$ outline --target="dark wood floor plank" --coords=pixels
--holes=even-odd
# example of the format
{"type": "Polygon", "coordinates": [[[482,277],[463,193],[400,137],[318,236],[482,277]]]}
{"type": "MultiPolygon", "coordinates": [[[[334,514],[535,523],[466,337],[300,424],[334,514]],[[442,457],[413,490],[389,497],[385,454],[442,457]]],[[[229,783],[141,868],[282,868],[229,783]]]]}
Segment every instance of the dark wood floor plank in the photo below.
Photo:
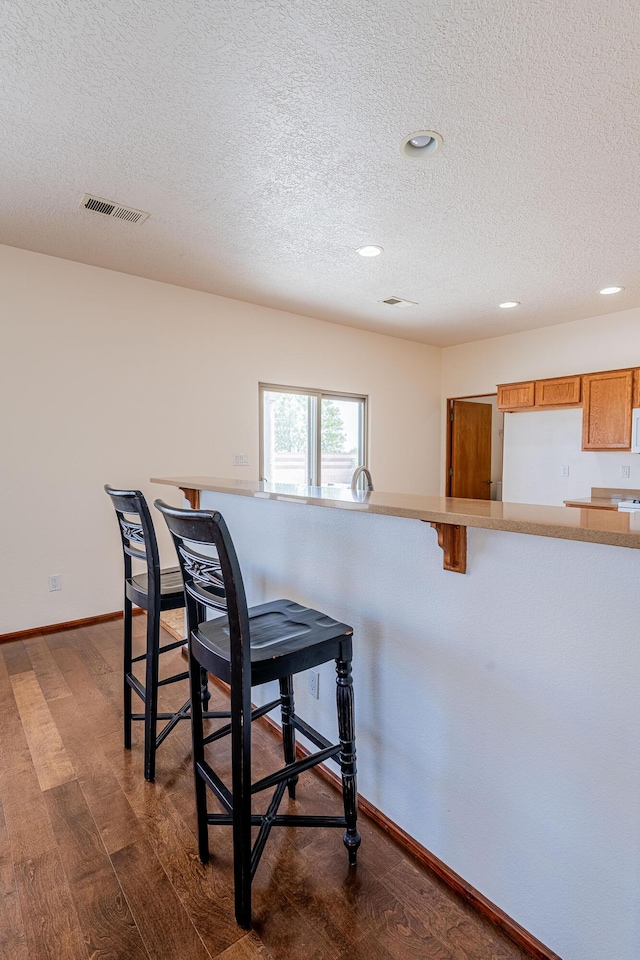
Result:
{"type": "Polygon", "coordinates": [[[90,957],[94,960],[110,960],[117,957],[125,957],[129,960],[148,960],[148,955],[96,826],[77,781],[73,781],[51,789],[44,794],[62,863],[90,957]]]}
{"type": "Polygon", "coordinates": [[[485,922],[474,910],[457,897],[440,881],[416,865],[404,860],[382,878],[383,885],[414,914],[416,918],[427,924],[449,948],[456,960],[484,960],[489,954],[492,960],[519,960],[526,955],[521,949],[485,922]]]}
{"type": "Polygon", "coordinates": [[[218,956],[215,960],[273,960],[273,958],[257,935],[253,931],[238,941],[232,946],[218,956]]]}
{"type": "Polygon", "coordinates": [[[51,701],[63,697],[71,697],[71,692],[49,649],[40,637],[32,637],[23,642],[31,664],[46,700],[51,701]]]}
{"type": "Polygon", "coordinates": [[[116,873],[142,936],[151,960],[207,960],[211,958],[151,847],[146,840],[141,839],[128,847],[116,852],[112,858],[116,873]]]}
{"type": "Polygon", "coordinates": [[[366,835],[360,849],[358,867],[349,868],[347,854],[342,842],[342,830],[314,830],[312,840],[300,849],[287,850],[280,863],[274,864],[269,858],[269,867],[272,871],[272,882],[279,878],[277,886],[287,898],[293,902],[304,915],[327,933],[342,953],[375,929],[381,907],[391,907],[394,898],[381,884],[379,877],[396,863],[395,851],[386,858],[382,855],[366,857],[366,844],[368,839],[366,835]]]}
{"type": "Polygon", "coordinates": [[[99,682],[100,676],[113,673],[113,668],[103,655],[98,645],[100,641],[101,633],[93,627],[81,627],[70,632],[69,646],[77,650],[91,675],[99,682]]]}
{"type": "Polygon", "coordinates": [[[11,679],[15,700],[25,733],[40,786],[42,792],[74,778],[75,772],[65,750],[57,728],[34,672],[32,670],[27,673],[14,675],[11,679]]]}
{"type": "Polygon", "coordinates": [[[0,804],[0,957],[16,960],[28,960],[28,950],[16,886],[16,881],[3,809],[0,804]]]}
{"type": "MultiPolygon", "coordinates": [[[[214,850],[213,861],[205,867],[198,860],[196,835],[187,825],[158,778],[155,784],[148,784],[143,780],[136,758],[123,752],[120,742],[115,741],[111,744],[102,744],[111,758],[123,789],[135,815],[139,830],[143,830],[146,837],[210,954],[215,957],[244,934],[235,924],[233,908],[233,893],[229,883],[232,867],[231,840],[214,850]]],[[[191,815],[194,803],[191,789],[186,810],[191,815]]]]}
{"type": "Polygon", "coordinates": [[[55,848],[55,841],[48,818],[46,808],[14,696],[10,678],[0,649],[0,754],[0,798],[3,805],[12,858],[15,864],[40,855],[55,848]]]}
{"type": "MultiPolygon", "coordinates": [[[[350,947],[339,956],[339,960],[409,960],[452,960],[452,955],[434,938],[428,934],[415,928],[412,917],[407,915],[401,904],[396,904],[393,910],[381,913],[377,930],[350,947]]],[[[493,960],[492,955],[488,954],[485,960],[493,960]]]]}
{"type": "Polygon", "coordinates": [[[16,878],[30,959],[36,960],[89,960],[89,956],[61,862],[57,850],[51,850],[34,859],[24,861],[16,865],[16,878]]]}
{"type": "Polygon", "coordinates": [[[119,701],[109,701],[105,696],[102,685],[97,684],[86,667],[77,651],[67,646],[52,648],[53,655],[85,718],[85,724],[96,737],[115,731],[121,732],[121,721],[119,715],[120,705],[119,701]]]}
{"type": "Polygon", "coordinates": [[[102,841],[109,854],[135,841],[139,835],[139,826],[134,813],[97,740],[86,728],[81,711],[73,698],[63,698],[50,703],[51,712],[75,771],[78,781],[101,836],[102,841]]]}
{"type": "MultiPolygon", "coordinates": [[[[121,674],[123,662],[123,640],[124,628],[122,619],[98,625],[90,631],[93,636],[93,642],[106,662],[114,672],[121,674]]],[[[144,646],[138,639],[137,621],[134,633],[136,645],[144,646]]],[[[146,619],[142,617],[138,619],[146,623],[146,619]]]]}
{"type": "Polygon", "coordinates": [[[9,676],[30,671],[33,668],[23,641],[12,641],[11,643],[1,644],[2,654],[9,676]]]}

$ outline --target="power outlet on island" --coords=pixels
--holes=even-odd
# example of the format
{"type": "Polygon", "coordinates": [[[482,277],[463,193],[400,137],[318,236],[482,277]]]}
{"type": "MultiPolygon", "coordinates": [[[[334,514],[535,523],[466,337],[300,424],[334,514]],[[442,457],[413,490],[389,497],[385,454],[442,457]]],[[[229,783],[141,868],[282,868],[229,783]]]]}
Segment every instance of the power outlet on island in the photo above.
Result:
{"type": "Polygon", "coordinates": [[[310,670],[308,673],[308,690],[311,696],[316,699],[319,699],[319,672],[315,670],[310,670]]]}

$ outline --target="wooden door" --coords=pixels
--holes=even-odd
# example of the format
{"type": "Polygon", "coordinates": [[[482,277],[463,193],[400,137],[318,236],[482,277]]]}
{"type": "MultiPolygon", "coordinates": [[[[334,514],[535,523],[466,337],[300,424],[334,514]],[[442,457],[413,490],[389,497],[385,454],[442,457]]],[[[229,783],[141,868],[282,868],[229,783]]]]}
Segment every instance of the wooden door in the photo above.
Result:
{"type": "Polygon", "coordinates": [[[451,422],[450,477],[450,496],[455,497],[479,499],[491,499],[491,440],[492,408],[490,404],[453,400],[450,413],[454,418],[451,422]]]}

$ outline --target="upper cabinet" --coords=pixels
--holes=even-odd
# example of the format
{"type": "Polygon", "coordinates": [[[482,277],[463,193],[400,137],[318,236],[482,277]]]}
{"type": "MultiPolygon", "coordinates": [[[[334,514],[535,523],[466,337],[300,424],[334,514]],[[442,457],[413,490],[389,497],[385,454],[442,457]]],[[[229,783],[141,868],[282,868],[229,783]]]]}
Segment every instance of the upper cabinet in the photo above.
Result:
{"type": "Polygon", "coordinates": [[[631,449],[631,416],[634,387],[634,370],[623,370],[584,375],[582,379],[583,393],[583,427],[582,450],[610,450],[631,449]]]}
{"type": "Polygon", "coordinates": [[[556,407],[579,406],[581,402],[581,375],[575,375],[565,377],[498,385],[497,390],[497,409],[509,412],[520,410],[556,407]]]}
{"type": "Polygon", "coordinates": [[[579,406],[581,401],[581,379],[579,375],[535,381],[535,407],[579,406]]]}
{"type": "Polygon", "coordinates": [[[582,449],[588,451],[631,450],[632,408],[640,408],[640,368],[636,368],[545,379],[498,385],[497,390],[497,405],[499,410],[506,412],[533,411],[582,406],[582,449]]]}
{"type": "Polygon", "coordinates": [[[535,402],[535,382],[532,381],[498,385],[497,390],[497,405],[499,410],[513,410],[530,408],[534,406],[535,402]]]}

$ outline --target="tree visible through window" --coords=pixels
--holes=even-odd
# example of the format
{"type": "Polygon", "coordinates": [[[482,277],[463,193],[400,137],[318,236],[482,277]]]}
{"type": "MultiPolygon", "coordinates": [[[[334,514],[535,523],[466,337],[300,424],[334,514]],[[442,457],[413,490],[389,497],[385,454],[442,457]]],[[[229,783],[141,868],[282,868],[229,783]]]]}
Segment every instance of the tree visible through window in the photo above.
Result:
{"type": "Polygon", "coordinates": [[[271,482],[313,485],[317,484],[343,486],[349,485],[355,467],[364,462],[365,450],[365,397],[344,396],[311,391],[307,392],[261,386],[262,422],[261,476],[271,482]]]}
{"type": "Polygon", "coordinates": [[[346,442],[346,433],[343,420],[340,409],[336,403],[330,399],[324,399],[322,402],[321,436],[322,448],[322,453],[342,453],[346,442]]]}

